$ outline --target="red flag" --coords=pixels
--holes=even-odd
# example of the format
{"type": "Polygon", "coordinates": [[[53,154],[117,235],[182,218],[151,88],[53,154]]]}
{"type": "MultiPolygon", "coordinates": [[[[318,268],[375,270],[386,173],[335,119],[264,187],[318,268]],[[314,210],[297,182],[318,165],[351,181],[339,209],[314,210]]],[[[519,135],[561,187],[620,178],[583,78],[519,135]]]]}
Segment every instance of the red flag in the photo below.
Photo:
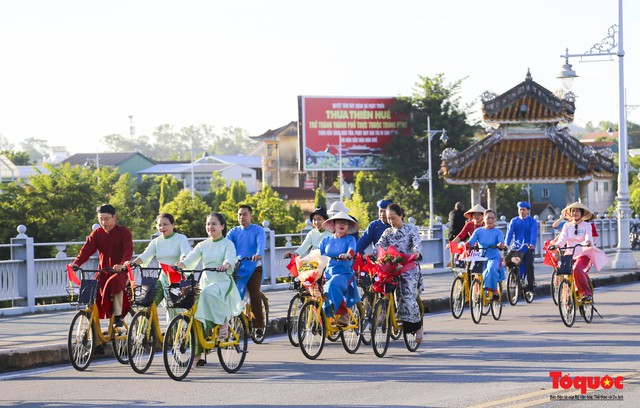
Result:
{"type": "Polygon", "coordinates": [[[365,266],[364,262],[360,253],[358,253],[355,261],[353,267],[354,270],[359,272],[365,270],[365,266]]]}
{"type": "Polygon", "coordinates": [[[289,271],[292,276],[297,277],[298,277],[298,272],[296,259],[296,255],[294,254],[291,255],[291,260],[286,267],[289,271]]]}
{"type": "Polygon", "coordinates": [[[81,283],[71,265],[67,265],[67,276],[70,282],[74,283],[79,286],[81,285],[81,283]]]}
{"type": "Polygon", "coordinates": [[[134,285],[134,276],[133,271],[131,267],[131,264],[127,264],[128,275],[132,286],[134,285]]]}
{"type": "Polygon", "coordinates": [[[454,242],[450,242],[450,253],[453,254],[463,254],[464,250],[464,244],[459,244],[454,242]]]}
{"type": "Polygon", "coordinates": [[[551,251],[547,248],[550,244],[550,240],[546,240],[543,246],[543,251],[544,249],[545,253],[543,260],[543,264],[546,265],[550,266],[554,268],[558,268],[558,261],[551,251]]]}
{"type": "Polygon", "coordinates": [[[172,266],[166,264],[160,263],[160,265],[163,271],[167,276],[169,278],[169,282],[172,283],[177,283],[181,281],[182,279],[182,274],[174,269],[172,266]]]}

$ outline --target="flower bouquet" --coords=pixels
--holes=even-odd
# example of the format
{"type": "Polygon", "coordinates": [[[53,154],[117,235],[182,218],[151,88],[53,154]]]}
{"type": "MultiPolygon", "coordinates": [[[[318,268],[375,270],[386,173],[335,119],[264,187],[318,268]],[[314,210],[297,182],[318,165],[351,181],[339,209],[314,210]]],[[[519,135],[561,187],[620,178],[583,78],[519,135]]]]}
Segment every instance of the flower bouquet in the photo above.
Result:
{"type": "Polygon", "coordinates": [[[296,265],[298,276],[297,276],[301,283],[307,287],[312,295],[317,296],[319,293],[316,282],[323,276],[323,272],[331,258],[320,254],[320,251],[316,249],[311,251],[306,257],[296,257],[296,265]]]}
{"type": "Polygon", "coordinates": [[[415,268],[415,260],[419,254],[405,254],[398,252],[394,246],[391,246],[386,250],[380,247],[378,249],[378,254],[376,266],[376,274],[373,285],[376,292],[385,293],[391,290],[390,286],[395,286],[394,279],[402,273],[411,269],[415,268]]]}

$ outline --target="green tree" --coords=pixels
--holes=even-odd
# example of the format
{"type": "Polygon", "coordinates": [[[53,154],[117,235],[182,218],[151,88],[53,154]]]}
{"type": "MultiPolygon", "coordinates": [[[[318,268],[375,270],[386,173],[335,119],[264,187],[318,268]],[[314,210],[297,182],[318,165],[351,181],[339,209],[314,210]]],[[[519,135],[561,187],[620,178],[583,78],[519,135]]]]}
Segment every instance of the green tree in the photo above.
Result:
{"type": "Polygon", "coordinates": [[[527,193],[525,189],[527,186],[524,184],[497,184],[497,197],[496,201],[497,209],[497,214],[496,221],[502,216],[505,216],[507,221],[518,215],[517,204],[520,201],[528,201],[527,193]]]}
{"type": "Polygon", "coordinates": [[[349,208],[349,215],[356,217],[358,221],[360,229],[363,230],[367,227],[371,219],[369,208],[369,203],[365,202],[360,194],[356,190],[350,199],[345,199],[344,202],[346,207],[349,208]]]}
{"type": "Polygon", "coordinates": [[[5,151],[0,151],[0,155],[4,155],[8,159],[17,166],[21,166],[26,165],[33,164],[28,153],[23,151],[19,151],[3,150],[5,151]]]}
{"type": "Polygon", "coordinates": [[[178,194],[175,199],[161,208],[161,212],[167,212],[174,215],[176,222],[176,228],[182,233],[189,237],[206,237],[206,218],[213,210],[208,206],[204,200],[199,194],[191,195],[190,191],[186,190],[182,190],[178,194]]]}
{"type": "Polygon", "coordinates": [[[210,191],[205,198],[205,200],[213,209],[217,211],[221,204],[226,200],[229,193],[229,188],[227,185],[227,180],[222,176],[220,172],[216,171],[212,173],[212,177],[210,180],[210,191]]]}
{"type": "MultiPolygon", "coordinates": [[[[446,84],[442,73],[432,78],[421,76],[415,85],[413,95],[405,98],[400,98],[393,110],[405,114],[409,117],[409,124],[413,134],[405,137],[395,137],[385,148],[382,160],[385,171],[378,174],[378,179],[389,188],[384,196],[391,197],[404,208],[407,215],[411,214],[418,221],[428,218],[428,183],[420,183],[418,194],[410,187],[414,177],[424,175],[428,168],[428,155],[427,116],[430,117],[431,130],[445,129],[448,136],[447,147],[462,151],[468,147],[475,133],[480,130],[480,126],[467,123],[470,106],[462,106],[459,95],[462,80],[446,84]]],[[[438,175],[441,154],[445,146],[438,138],[442,135],[436,134],[431,141],[433,175],[434,204],[434,216],[447,214],[459,198],[468,195],[468,187],[447,184],[438,175]]]]}
{"type": "Polygon", "coordinates": [[[247,190],[246,186],[244,182],[239,180],[234,180],[231,184],[228,194],[227,199],[232,201],[238,203],[246,199],[247,194],[247,190]]]}
{"type": "Polygon", "coordinates": [[[162,176],[157,176],[160,181],[160,188],[158,208],[162,208],[166,204],[174,199],[178,194],[181,188],[179,181],[174,177],[170,175],[166,175],[162,176]]]}
{"type": "Polygon", "coordinates": [[[322,189],[320,185],[315,191],[315,194],[314,205],[317,209],[319,207],[327,208],[327,206],[326,197],[323,189],[322,189]]]}
{"type": "MultiPolygon", "coordinates": [[[[252,207],[253,211],[253,222],[260,224],[265,220],[269,220],[269,228],[277,233],[282,233],[295,231],[297,226],[297,221],[290,214],[285,203],[269,186],[265,186],[262,191],[252,195],[248,195],[244,202],[252,207]]],[[[237,206],[234,206],[233,215],[237,214],[237,206]]],[[[234,225],[238,225],[236,218],[234,225]]]]}
{"type": "Polygon", "coordinates": [[[46,140],[34,137],[30,137],[20,142],[20,146],[24,152],[26,152],[31,159],[32,159],[34,163],[40,163],[47,154],[49,146],[46,140]]]}

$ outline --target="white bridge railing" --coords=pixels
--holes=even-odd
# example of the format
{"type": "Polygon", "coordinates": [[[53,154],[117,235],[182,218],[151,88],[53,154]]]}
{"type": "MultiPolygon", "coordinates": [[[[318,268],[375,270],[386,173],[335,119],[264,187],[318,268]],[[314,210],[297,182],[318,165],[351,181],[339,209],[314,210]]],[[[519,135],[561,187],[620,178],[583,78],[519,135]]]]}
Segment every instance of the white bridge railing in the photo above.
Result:
{"type": "MultiPolygon", "coordinates": [[[[21,225],[17,227],[18,235],[8,244],[0,244],[0,251],[3,255],[0,259],[0,301],[6,305],[0,309],[0,316],[11,314],[31,313],[41,310],[53,310],[70,308],[68,304],[49,305],[41,305],[37,303],[52,303],[45,300],[66,295],[69,285],[66,274],[66,267],[74,258],[67,255],[66,251],[69,246],[83,244],[83,242],[34,243],[33,238],[26,234],[27,228],[21,225]],[[54,258],[34,258],[34,247],[54,247],[58,251],[54,258]]],[[[307,231],[289,234],[277,234],[268,228],[269,224],[266,220],[263,224],[267,237],[267,242],[263,264],[263,290],[272,290],[287,287],[283,278],[289,276],[286,266],[289,260],[284,258],[285,253],[295,248],[291,241],[295,238],[303,238],[307,231]],[[285,246],[276,246],[276,238],[284,238],[285,246]]],[[[446,248],[446,228],[438,216],[432,229],[419,227],[419,231],[422,238],[422,265],[432,266],[422,269],[423,274],[435,273],[449,262],[449,254],[446,248]]],[[[613,251],[617,245],[617,220],[613,218],[599,218],[594,221],[599,235],[595,244],[606,251],[613,251]]],[[[542,245],[546,239],[551,239],[556,235],[551,226],[551,220],[539,222],[539,236],[536,251],[537,256],[540,257],[542,245]]],[[[93,256],[83,267],[90,269],[97,269],[97,257],[93,256]]],[[[504,218],[497,222],[497,227],[506,232],[507,223],[504,218]]],[[[190,238],[192,244],[199,242],[205,238],[190,238]]],[[[136,243],[148,243],[150,239],[133,240],[136,243]]]]}

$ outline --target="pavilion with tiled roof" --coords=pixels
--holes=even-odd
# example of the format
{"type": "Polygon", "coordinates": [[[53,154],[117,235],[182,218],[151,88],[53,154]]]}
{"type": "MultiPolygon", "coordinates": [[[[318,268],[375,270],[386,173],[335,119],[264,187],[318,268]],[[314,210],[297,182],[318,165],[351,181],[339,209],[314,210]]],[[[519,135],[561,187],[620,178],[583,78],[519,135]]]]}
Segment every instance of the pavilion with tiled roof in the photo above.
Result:
{"type": "Polygon", "coordinates": [[[486,185],[488,206],[496,210],[497,184],[517,183],[522,184],[566,184],[566,203],[576,202],[575,185],[577,181],[580,201],[588,205],[587,198],[588,185],[593,179],[610,180],[615,170],[613,160],[579,141],[570,134],[568,128],[562,125],[573,122],[575,107],[575,97],[571,92],[559,97],[532,80],[531,74],[527,71],[526,80],[499,96],[485,91],[482,98],[483,119],[491,129],[486,137],[462,152],[449,148],[443,152],[440,173],[447,183],[471,185],[471,205],[479,203],[482,188],[486,185]]]}

